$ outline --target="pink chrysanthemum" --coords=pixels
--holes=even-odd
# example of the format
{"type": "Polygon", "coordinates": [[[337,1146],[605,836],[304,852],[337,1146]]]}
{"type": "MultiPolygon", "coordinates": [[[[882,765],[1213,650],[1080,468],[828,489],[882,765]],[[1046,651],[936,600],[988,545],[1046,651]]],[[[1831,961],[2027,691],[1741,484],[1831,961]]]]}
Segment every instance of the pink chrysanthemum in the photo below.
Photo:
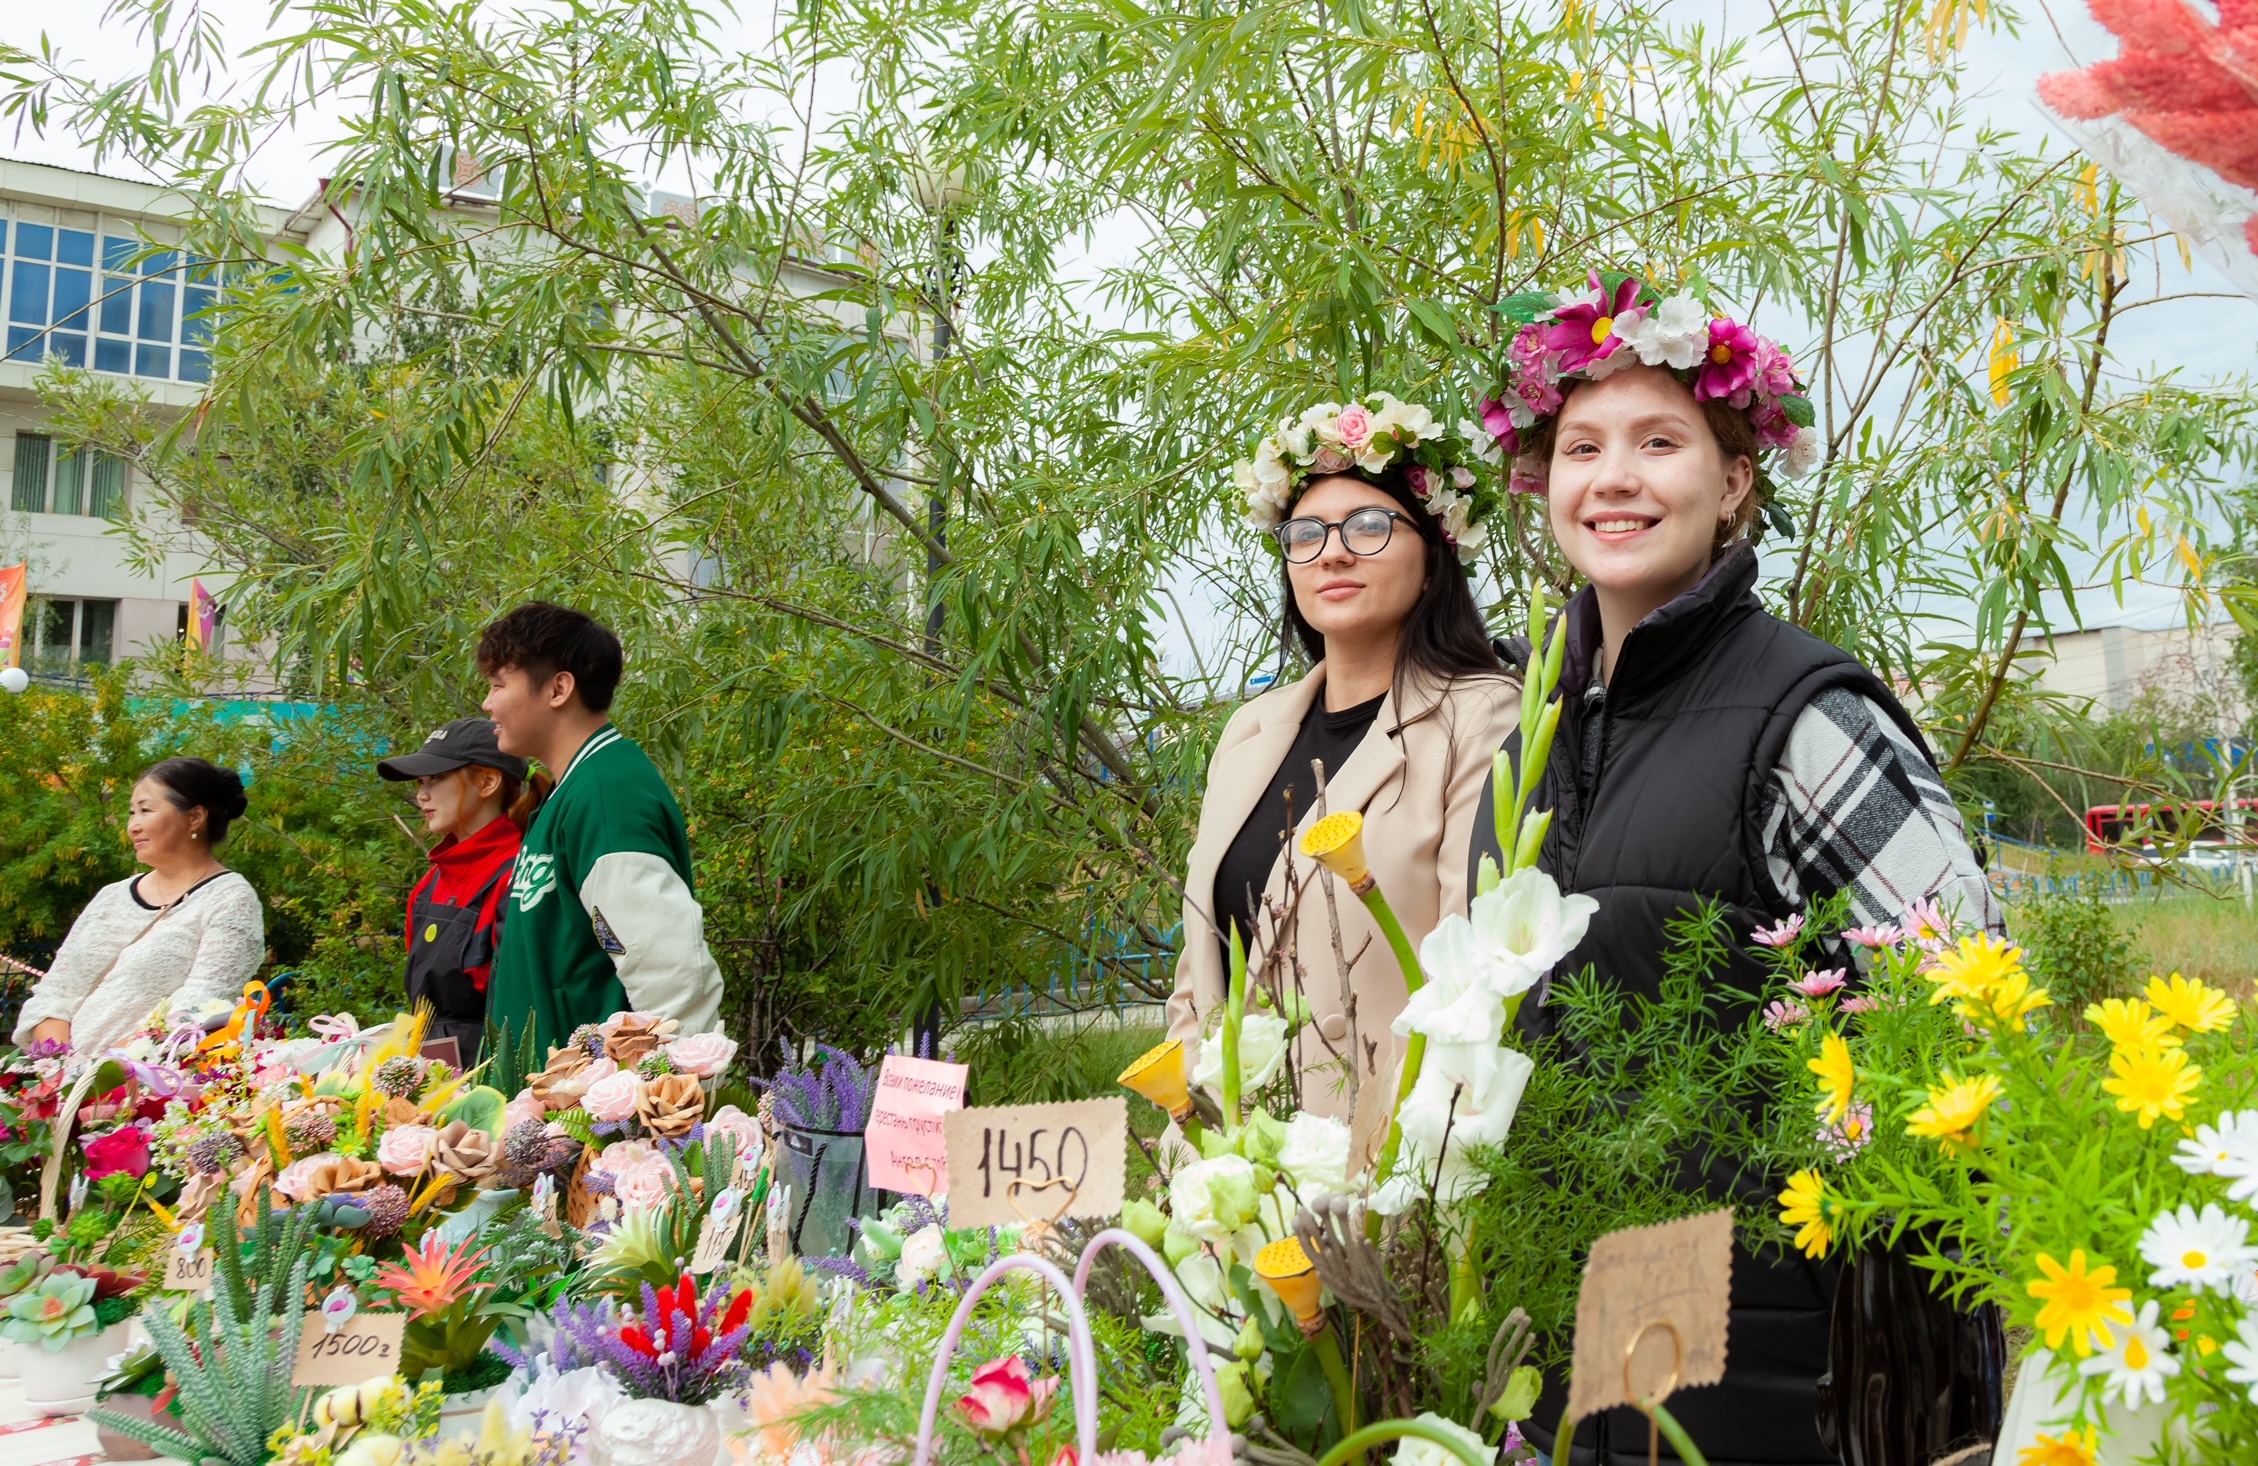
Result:
{"type": "Polygon", "coordinates": [[[1773,927],[1757,929],[1752,935],[1751,940],[1758,945],[1777,949],[1789,947],[1801,933],[1804,923],[1804,916],[1798,912],[1773,927]]]}
{"type": "Polygon", "coordinates": [[[1804,977],[1793,984],[1794,988],[1805,996],[1814,999],[1827,996],[1838,991],[1846,984],[1847,978],[1845,970],[1837,969],[1807,972],[1804,977]]]}
{"type": "Polygon", "coordinates": [[[1862,1150],[1870,1142],[1873,1131],[1872,1107],[1862,1101],[1854,1104],[1836,1121],[1822,1128],[1820,1139],[1838,1159],[1846,1159],[1862,1150]]]}
{"type": "Polygon", "coordinates": [[[1694,387],[1696,400],[1729,398],[1749,387],[1757,373],[1761,341],[1750,328],[1725,318],[1713,318],[1710,327],[1710,343],[1694,387]]]}
{"type": "Polygon", "coordinates": [[[1768,1028],[1776,1032],[1786,1028],[1798,1027],[1810,1019],[1810,1011],[1801,1004],[1776,999],[1764,1012],[1763,1021],[1768,1028]]]}
{"type": "Polygon", "coordinates": [[[1844,930],[1841,935],[1844,940],[1869,950],[1877,950],[1895,945],[1904,939],[1906,934],[1894,924],[1868,927],[1858,927],[1844,930]]]}

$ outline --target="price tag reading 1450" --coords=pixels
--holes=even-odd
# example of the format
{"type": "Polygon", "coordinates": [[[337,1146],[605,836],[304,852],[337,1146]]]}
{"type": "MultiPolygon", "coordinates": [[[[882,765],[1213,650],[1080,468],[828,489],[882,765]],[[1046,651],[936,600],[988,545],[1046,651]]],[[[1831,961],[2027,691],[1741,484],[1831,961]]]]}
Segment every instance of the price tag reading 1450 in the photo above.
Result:
{"type": "Polygon", "coordinates": [[[949,1174],[959,1178],[949,1192],[952,1226],[1002,1226],[1063,1217],[1104,1218],[1120,1212],[1126,1160],[1127,1117],[1125,1100],[1111,1098],[1056,1104],[986,1107],[958,1111],[943,1118],[949,1174]]]}

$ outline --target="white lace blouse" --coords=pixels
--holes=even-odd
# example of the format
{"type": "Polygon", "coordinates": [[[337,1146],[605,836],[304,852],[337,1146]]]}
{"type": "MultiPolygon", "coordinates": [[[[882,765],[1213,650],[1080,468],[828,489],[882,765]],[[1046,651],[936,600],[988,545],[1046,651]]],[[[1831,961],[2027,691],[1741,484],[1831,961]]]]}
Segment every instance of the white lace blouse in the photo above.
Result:
{"type": "Polygon", "coordinates": [[[138,876],[102,887],[78,916],[45,977],[25,1001],[13,1038],[25,1044],[38,1022],[55,1017],[71,1022],[73,1055],[93,1056],[126,1039],[158,1011],[187,1015],[209,1000],[234,1001],[264,960],[263,908],[255,891],[242,874],[227,870],[190,889],[168,912],[161,913],[137,894],[138,876]]]}

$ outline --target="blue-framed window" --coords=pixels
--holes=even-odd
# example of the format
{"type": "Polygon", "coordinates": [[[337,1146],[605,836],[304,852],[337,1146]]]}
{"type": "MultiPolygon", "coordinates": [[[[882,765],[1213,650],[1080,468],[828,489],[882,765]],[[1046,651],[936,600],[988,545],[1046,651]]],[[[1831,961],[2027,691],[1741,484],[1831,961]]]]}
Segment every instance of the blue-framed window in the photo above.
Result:
{"type": "Polygon", "coordinates": [[[101,228],[85,229],[22,218],[0,218],[0,324],[5,360],[36,362],[52,358],[97,371],[160,380],[203,382],[210,378],[211,312],[217,300],[218,272],[210,262],[174,249],[149,251],[122,221],[104,220],[101,228]]]}

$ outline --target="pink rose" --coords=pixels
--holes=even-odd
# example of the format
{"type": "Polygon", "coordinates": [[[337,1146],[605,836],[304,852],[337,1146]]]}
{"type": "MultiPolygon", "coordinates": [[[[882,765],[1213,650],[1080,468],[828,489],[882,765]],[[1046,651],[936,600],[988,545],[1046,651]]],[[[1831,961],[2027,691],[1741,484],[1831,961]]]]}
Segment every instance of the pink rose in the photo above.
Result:
{"type": "Polygon", "coordinates": [[[613,1179],[614,1194],[623,1207],[650,1207],[665,1199],[675,1184],[674,1168],[667,1158],[644,1141],[623,1141],[607,1146],[594,1163],[594,1168],[607,1172],[613,1179]]]}
{"type": "Polygon", "coordinates": [[[687,1035],[676,1039],[665,1049],[668,1057],[678,1069],[703,1078],[721,1073],[733,1059],[738,1047],[737,1042],[717,1032],[687,1035]]]}
{"type": "Polygon", "coordinates": [[[741,1157],[750,1158],[761,1153],[764,1140],[757,1120],[735,1105],[725,1105],[704,1122],[708,1136],[723,1134],[732,1138],[741,1157]]]}
{"type": "Polygon", "coordinates": [[[640,1082],[632,1072],[615,1072],[588,1086],[582,1097],[581,1104],[595,1120],[602,1122],[618,1122],[634,1115],[640,1082]]]}
{"type": "Polygon", "coordinates": [[[272,1184],[275,1191],[294,1203],[302,1203],[310,1198],[307,1194],[307,1184],[318,1170],[335,1164],[341,1158],[333,1153],[326,1152],[296,1160],[276,1176],[272,1184]]]}
{"type": "Polygon", "coordinates": [[[97,1180],[112,1174],[122,1174],[137,1180],[145,1176],[150,1168],[151,1154],[147,1132],[138,1126],[129,1125],[85,1142],[87,1161],[84,1173],[89,1180],[97,1180]]]}
{"type": "Polygon", "coordinates": [[[1332,424],[1333,431],[1343,449],[1352,455],[1361,454],[1372,438],[1374,429],[1372,414],[1361,404],[1352,403],[1345,407],[1332,424]]]}
{"type": "Polygon", "coordinates": [[[529,1089],[525,1089],[509,1101],[505,1109],[505,1132],[528,1120],[537,1121],[545,1120],[548,1111],[529,1089]]]}
{"type": "Polygon", "coordinates": [[[438,1138],[438,1131],[431,1126],[411,1124],[388,1128],[379,1139],[376,1159],[385,1172],[399,1176],[415,1176],[424,1169],[438,1138]]]}
{"type": "Polygon", "coordinates": [[[606,1056],[599,1056],[592,1059],[581,1069],[549,1085],[549,1109],[554,1110],[572,1109],[580,1105],[588,1087],[619,1072],[617,1063],[606,1056]]]}

